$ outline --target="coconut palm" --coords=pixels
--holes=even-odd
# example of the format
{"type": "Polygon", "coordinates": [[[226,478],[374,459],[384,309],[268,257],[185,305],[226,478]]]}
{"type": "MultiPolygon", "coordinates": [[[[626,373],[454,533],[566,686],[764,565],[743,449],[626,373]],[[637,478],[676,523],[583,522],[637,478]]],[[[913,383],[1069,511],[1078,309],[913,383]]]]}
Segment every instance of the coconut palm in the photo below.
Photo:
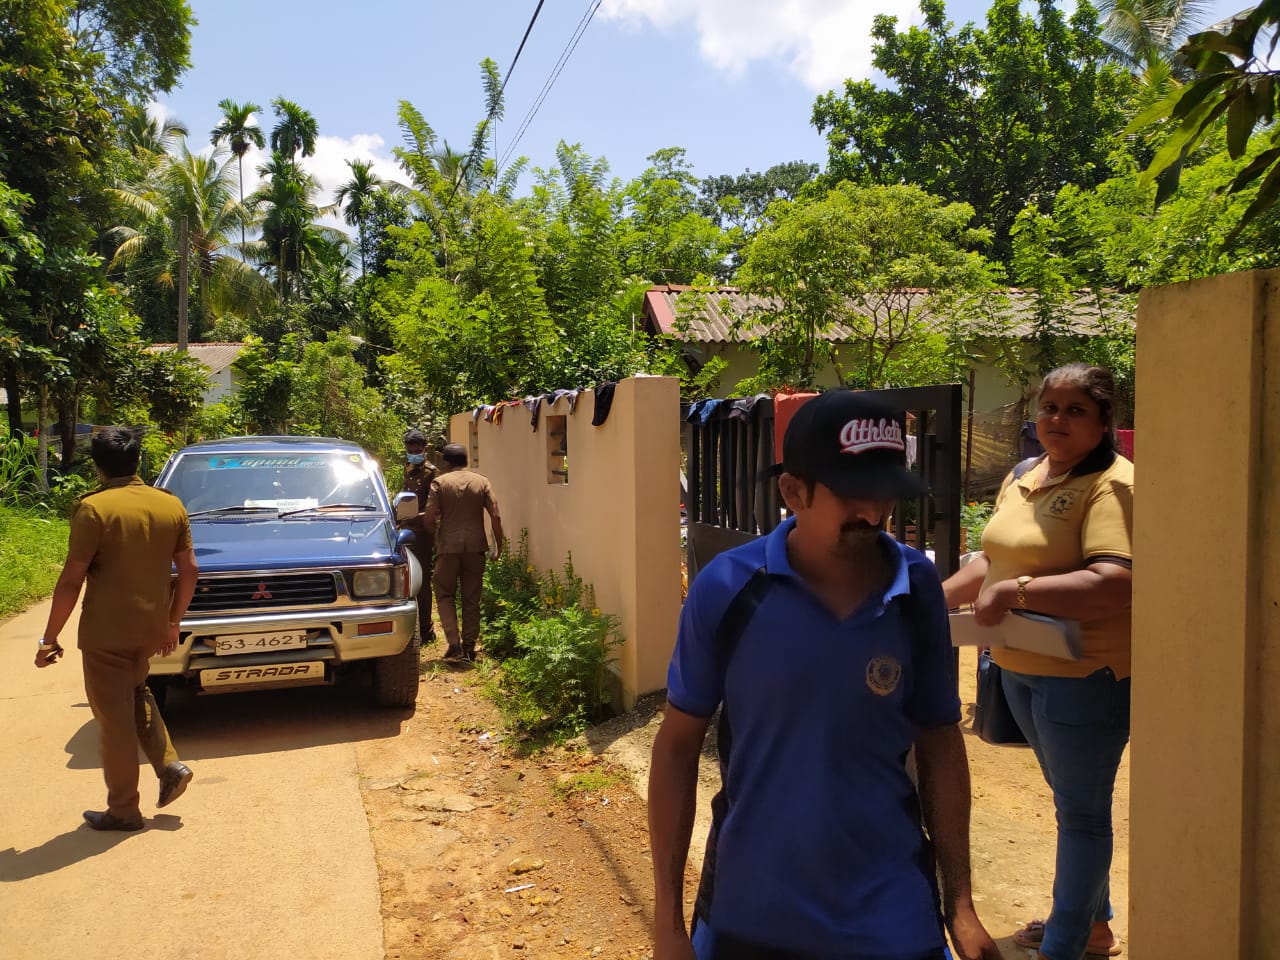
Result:
{"type": "Polygon", "coordinates": [[[295,161],[296,155],[300,152],[303,157],[314,155],[318,133],[318,125],[313,115],[293,102],[278,96],[272,103],[273,111],[278,119],[270,136],[270,144],[273,151],[286,156],[291,164],[295,161]]]}
{"type": "MultiPolygon", "coordinates": [[[[240,183],[239,196],[242,206],[244,201],[243,158],[251,147],[262,149],[265,145],[265,137],[261,129],[253,120],[255,113],[261,110],[259,105],[252,103],[239,104],[228,98],[219,102],[218,106],[222,113],[222,119],[210,134],[210,143],[216,147],[225,141],[236,158],[240,183]]],[[[242,223],[242,245],[245,240],[244,227],[242,223]]]]}
{"type": "Polygon", "coordinates": [[[1191,33],[1203,27],[1214,4],[1209,0],[1101,0],[1099,7],[1103,28],[1103,41],[1112,60],[1125,66],[1140,77],[1155,67],[1174,64],[1176,51],[1191,33]]]}
{"type": "Polygon", "coordinates": [[[211,317],[214,299],[246,317],[256,312],[269,287],[253,268],[234,255],[234,234],[248,215],[235,196],[236,173],[219,150],[208,156],[193,154],[182,144],[176,155],[170,155],[140,183],[113,190],[115,197],[136,216],[138,225],[120,225],[107,233],[116,248],[108,269],[122,274],[129,283],[151,283],[170,290],[175,286],[181,252],[178,241],[182,217],[187,219],[190,274],[195,291],[198,313],[195,330],[211,317]]]}

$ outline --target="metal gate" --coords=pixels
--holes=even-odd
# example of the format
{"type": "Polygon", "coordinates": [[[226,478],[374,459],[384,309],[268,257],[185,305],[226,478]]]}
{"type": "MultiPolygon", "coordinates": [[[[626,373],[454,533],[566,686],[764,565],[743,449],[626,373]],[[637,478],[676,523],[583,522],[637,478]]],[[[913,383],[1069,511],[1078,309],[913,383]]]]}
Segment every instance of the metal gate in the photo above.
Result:
{"type": "MultiPolygon", "coordinates": [[[[688,519],[687,562],[690,581],[720,551],[748,541],[773,530],[784,519],[784,509],[771,468],[777,460],[774,439],[775,410],[772,398],[762,397],[751,400],[703,401],[688,408],[685,415],[688,487],[685,500],[688,519]]],[[[930,492],[895,507],[892,534],[921,550],[932,549],[939,574],[944,578],[957,571],[961,549],[961,424],[962,388],[959,384],[870,391],[877,399],[907,411],[914,419],[917,455],[912,469],[924,477],[930,492]]]]}

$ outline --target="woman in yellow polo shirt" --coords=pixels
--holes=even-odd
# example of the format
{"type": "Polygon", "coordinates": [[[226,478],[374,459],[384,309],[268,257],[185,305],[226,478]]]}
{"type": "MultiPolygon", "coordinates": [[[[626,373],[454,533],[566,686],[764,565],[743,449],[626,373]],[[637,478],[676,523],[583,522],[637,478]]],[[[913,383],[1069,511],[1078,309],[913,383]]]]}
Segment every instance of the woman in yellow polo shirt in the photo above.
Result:
{"type": "Polygon", "coordinates": [[[995,625],[1012,609],[1026,609],[1081,622],[1081,659],[1070,661],[1004,647],[993,651],[1011,709],[1033,749],[1052,792],[1059,824],[1052,913],[1046,922],[1035,921],[1015,934],[1018,945],[1037,949],[1044,960],[1080,960],[1084,956],[1114,956],[1120,952],[1110,927],[1109,875],[1112,855],[1112,796],[1117,769],[1129,737],[1133,464],[1114,451],[1114,380],[1106,369],[1079,363],[1058,368],[1045,376],[1037,406],[1037,436],[1047,452],[1031,469],[1005,480],[982,540],[983,554],[943,584],[950,607],[972,602],[978,623],[995,625]]]}

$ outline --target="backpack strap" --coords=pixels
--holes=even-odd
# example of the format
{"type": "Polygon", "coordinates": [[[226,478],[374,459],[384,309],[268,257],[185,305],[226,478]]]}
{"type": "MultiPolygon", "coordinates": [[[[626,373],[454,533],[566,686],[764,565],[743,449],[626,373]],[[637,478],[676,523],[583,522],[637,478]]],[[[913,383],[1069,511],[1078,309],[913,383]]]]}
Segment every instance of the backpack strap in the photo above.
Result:
{"type": "Polygon", "coordinates": [[[1013,469],[1012,476],[1015,480],[1019,479],[1027,473],[1043,459],[1043,455],[1028,458],[1018,463],[1013,469]]]}

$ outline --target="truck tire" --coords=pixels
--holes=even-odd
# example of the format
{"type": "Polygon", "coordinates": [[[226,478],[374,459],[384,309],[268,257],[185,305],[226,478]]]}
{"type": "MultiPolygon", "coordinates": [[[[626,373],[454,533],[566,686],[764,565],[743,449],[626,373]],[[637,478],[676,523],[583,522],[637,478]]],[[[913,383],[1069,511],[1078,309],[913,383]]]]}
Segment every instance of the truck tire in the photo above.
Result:
{"type": "Polygon", "coordinates": [[[415,705],[420,683],[420,640],[415,632],[401,653],[388,657],[378,658],[374,663],[374,689],[376,704],[386,707],[411,707],[415,705]]]}

